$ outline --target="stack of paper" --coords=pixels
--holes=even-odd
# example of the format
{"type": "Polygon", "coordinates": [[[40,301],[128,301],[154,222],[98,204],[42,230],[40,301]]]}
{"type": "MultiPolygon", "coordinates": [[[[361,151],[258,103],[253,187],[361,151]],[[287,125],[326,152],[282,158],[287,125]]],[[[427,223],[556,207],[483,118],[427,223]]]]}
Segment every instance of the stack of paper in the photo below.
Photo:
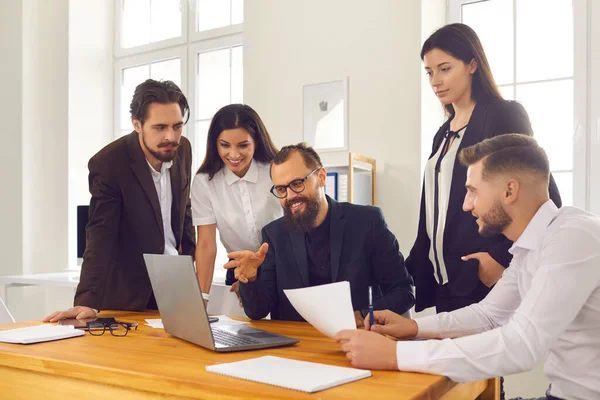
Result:
{"type": "Polygon", "coordinates": [[[76,329],[72,326],[64,326],[44,324],[30,327],[22,328],[0,331],[0,342],[23,344],[27,344],[50,341],[74,337],[85,335],[85,331],[76,329]]]}
{"type": "MultiPolygon", "coordinates": [[[[247,322],[239,321],[231,319],[224,315],[216,315],[220,319],[216,322],[210,324],[214,327],[217,326],[227,326],[236,325],[247,324],[247,322]]],[[[155,328],[160,329],[164,329],[164,327],[161,319],[146,319],[146,325],[155,328]]]]}
{"type": "Polygon", "coordinates": [[[283,290],[297,312],[308,322],[323,334],[329,337],[334,337],[339,331],[349,329],[356,329],[356,324],[351,300],[350,285],[348,281],[334,283],[298,289],[283,290]]]}
{"type": "Polygon", "coordinates": [[[295,360],[271,356],[266,356],[247,360],[229,363],[207,366],[206,371],[272,385],[311,393],[372,376],[370,371],[295,360]]]}

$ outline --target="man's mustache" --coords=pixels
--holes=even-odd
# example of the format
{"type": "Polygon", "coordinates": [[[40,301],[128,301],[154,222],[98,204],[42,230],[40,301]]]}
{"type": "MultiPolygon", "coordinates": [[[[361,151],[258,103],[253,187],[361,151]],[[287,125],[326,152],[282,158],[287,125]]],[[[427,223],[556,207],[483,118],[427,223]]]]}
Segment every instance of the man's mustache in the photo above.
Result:
{"type": "Polygon", "coordinates": [[[175,142],[165,142],[158,145],[159,148],[164,147],[168,147],[170,146],[176,148],[179,146],[179,143],[175,142]]]}

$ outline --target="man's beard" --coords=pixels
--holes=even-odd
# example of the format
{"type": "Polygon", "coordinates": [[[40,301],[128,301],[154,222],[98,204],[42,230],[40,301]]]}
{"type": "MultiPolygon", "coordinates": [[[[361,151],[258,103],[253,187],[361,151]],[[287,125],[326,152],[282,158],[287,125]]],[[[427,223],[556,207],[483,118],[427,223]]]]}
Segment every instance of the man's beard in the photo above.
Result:
{"type": "Polygon", "coordinates": [[[170,146],[174,147],[173,151],[169,151],[168,153],[162,153],[154,150],[149,147],[145,139],[145,134],[142,129],[142,140],[146,148],[150,153],[153,157],[162,162],[170,162],[176,157],[179,144],[178,142],[161,142],[158,146],[159,149],[165,147],[170,146]]]}
{"type": "Polygon", "coordinates": [[[497,235],[502,233],[506,227],[512,223],[512,219],[506,212],[498,199],[494,204],[489,212],[478,218],[484,223],[480,226],[479,233],[482,237],[489,237],[497,235]]]}
{"type": "Polygon", "coordinates": [[[292,200],[287,200],[284,207],[284,220],[288,230],[298,232],[307,232],[313,229],[316,220],[320,209],[320,204],[319,199],[307,197],[296,197],[292,200]],[[291,204],[299,202],[305,202],[305,211],[299,214],[294,215],[291,210],[291,204]]]}

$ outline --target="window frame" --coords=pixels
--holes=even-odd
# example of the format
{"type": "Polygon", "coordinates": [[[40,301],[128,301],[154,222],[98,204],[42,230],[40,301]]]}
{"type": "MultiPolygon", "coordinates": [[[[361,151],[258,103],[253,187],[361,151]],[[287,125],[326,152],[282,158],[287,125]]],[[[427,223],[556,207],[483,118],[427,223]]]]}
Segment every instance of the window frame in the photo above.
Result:
{"type": "Polygon", "coordinates": [[[179,0],[181,13],[181,35],[177,37],[137,46],[129,48],[122,48],[122,21],[124,5],[124,0],[117,0],[115,4],[115,37],[114,50],[115,58],[119,58],[146,52],[152,52],[158,50],[185,44],[188,42],[188,27],[187,23],[188,19],[188,6],[184,6],[187,0],[179,0]]]}
{"type": "MultiPolygon", "coordinates": [[[[516,100],[517,86],[539,83],[545,83],[569,80],[573,81],[573,162],[571,170],[551,170],[555,173],[568,172],[572,173],[572,193],[573,205],[588,210],[590,209],[590,188],[589,184],[590,174],[590,155],[588,147],[591,134],[588,126],[577,121],[586,120],[581,116],[579,96],[587,97],[587,90],[584,76],[588,75],[586,67],[579,67],[578,64],[586,65],[584,50],[578,42],[581,38],[583,28],[583,33],[587,32],[587,25],[580,14],[584,13],[582,3],[587,3],[589,0],[573,0],[574,28],[573,37],[574,42],[573,55],[574,68],[572,76],[526,81],[517,81],[517,25],[513,23],[513,78],[511,83],[499,85],[500,88],[511,88],[513,96],[516,100]]],[[[447,0],[447,23],[462,22],[462,5],[485,2],[490,0],[447,0]]],[[[513,22],[516,21],[517,15],[517,0],[513,0],[513,22]]],[[[596,126],[600,132],[600,117],[596,126]]],[[[587,105],[582,107],[586,109],[587,105]]]]}

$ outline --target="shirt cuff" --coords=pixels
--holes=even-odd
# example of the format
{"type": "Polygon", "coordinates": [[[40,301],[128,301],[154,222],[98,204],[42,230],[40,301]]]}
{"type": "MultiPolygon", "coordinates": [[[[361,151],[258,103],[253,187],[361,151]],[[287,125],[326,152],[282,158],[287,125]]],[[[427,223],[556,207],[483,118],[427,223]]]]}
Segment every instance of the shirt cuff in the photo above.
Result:
{"type": "Polygon", "coordinates": [[[199,226],[215,224],[216,223],[216,219],[213,217],[196,217],[192,219],[194,227],[195,226],[199,226]]]}
{"type": "Polygon", "coordinates": [[[416,324],[417,322],[418,329],[417,338],[436,338],[439,332],[437,315],[431,315],[433,316],[428,316],[415,319],[416,324]]]}
{"type": "Polygon", "coordinates": [[[413,341],[410,340],[406,341],[398,341],[396,351],[398,368],[400,371],[421,372],[427,372],[428,362],[428,354],[427,347],[428,341],[413,341]]]}

